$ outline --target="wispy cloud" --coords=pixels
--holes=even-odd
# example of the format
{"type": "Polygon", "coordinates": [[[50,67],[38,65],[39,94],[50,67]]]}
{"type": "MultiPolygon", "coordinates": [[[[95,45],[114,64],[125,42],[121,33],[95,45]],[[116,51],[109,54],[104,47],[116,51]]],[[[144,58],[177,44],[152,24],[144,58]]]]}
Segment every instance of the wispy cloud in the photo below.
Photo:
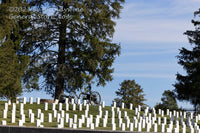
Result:
{"type": "Polygon", "coordinates": [[[150,55],[158,55],[163,54],[161,55],[168,54],[173,54],[178,53],[178,50],[174,49],[170,50],[166,50],[162,51],[164,50],[154,51],[149,50],[147,53],[147,51],[143,51],[137,52],[138,51],[126,52],[121,55],[122,56],[133,56],[131,57],[135,56],[150,55]]]}
{"type": "Polygon", "coordinates": [[[199,4],[200,2],[195,0],[191,1],[185,0],[162,0],[162,3],[157,0],[159,4],[154,4],[157,2],[153,2],[153,4],[149,1],[147,5],[143,0],[140,2],[137,0],[137,2],[133,1],[132,2],[125,5],[124,10],[121,16],[122,19],[118,20],[117,23],[116,32],[114,38],[116,40],[122,42],[167,42],[171,43],[176,42],[174,43],[181,42],[188,42],[187,38],[183,34],[186,30],[194,28],[193,27],[191,23],[191,19],[193,18],[193,12],[198,9],[199,4]],[[167,3],[164,6],[163,3],[167,3]]]}
{"type": "Polygon", "coordinates": [[[175,79],[175,75],[171,74],[152,74],[154,73],[150,74],[128,74],[120,73],[117,73],[113,74],[113,76],[118,77],[134,78],[162,78],[175,79]]]}
{"type": "Polygon", "coordinates": [[[147,63],[141,62],[143,63],[118,63],[114,64],[116,71],[121,72],[126,72],[133,71],[138,72],[138,71],[142,72],[140,71],[147,72],[153,72],[158,73],[160,72],[165,73],[169,73],[171,71],[173,74],[174,70],[176,70],[180,69],[180,66],[178,64],[174,64],[169,62],[170,63],[157,62],[157,63],[155,62],[147,63]]]}

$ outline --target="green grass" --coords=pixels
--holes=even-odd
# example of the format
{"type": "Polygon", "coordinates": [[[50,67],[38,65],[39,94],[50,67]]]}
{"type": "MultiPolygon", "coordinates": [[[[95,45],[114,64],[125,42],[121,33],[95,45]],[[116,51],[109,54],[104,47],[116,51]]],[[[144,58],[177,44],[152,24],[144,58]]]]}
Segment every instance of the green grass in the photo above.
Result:
{"type": "MultiPolygon", "coordinates": [[[[44,122],[41,124],[45,127],[57,127],[57,123],[58,125],[56,118],[52,117],[52,123],[49,123],[48,120],[48,113],[52,113],[53,116],[52,105],[53,104],[49,104],[48,107],[48,111],[45,111],[44,108],[44,104],[35,104],[37,103],[31,104],[28,103],[24,105],[24,113],[26,117],[26,122],[22,125],[27,126],[36,126],[37,113],[37,109],[41,109],[42,113],[44,113],[44,122]],[[35,115],[35,123],[30,123],[30,119],[26,116],[28,116],[28,109],[32,109],[32,111],[35,115]]],[[[20,104],[16,104],[16,121],[15,123],[11,123],[11,115],[12,105],[9,105],[8,110],[8,114],[6,119],[3,119],[3,112],[5,101],[0,101],[0,123],[2,120],[6,120],[7,121],[7,125],[14,125],[14,126],[18,125],[18,120],[20,120],[19,110],[20,106],[20,104]]],[[[94,128],[96,129],[107,130],[111,130],[111,107],[107,106],[104,108],[102,108],[102,114],[104,117],[105,111],[108,111],[108,122],[107,127],[103,127],[102,123],[102,119],[100,119],[100,122],[99,127],[94,128]]],[[[73,118],[73,115],[76,114],[78,119],[82,117],[80,116],[83,115],[86,107],[82,106],[82,111],[80,111],[78,110],[78,106],[76,107],[76,111],[72,111],[72,105],[69,105],[69,111],[65,111],[65,113],[68,113],[70,118],[73,118]]],[[[97,106],[92,106],[92,104],[89,108],[88,116],[91,115],[93,115],[93,122],[95,122],[96,115],[100,114],[99,113],[99,107],[97,106]]],[[[124,115],[124,111],[126,111],[130,119],[130,122],[133,122],[133,117],[135,116],[135,112],[134,110],[130,110],[125,108],[126,109],[120,109],[121,111],[121,116],[123,119],[124,124],[125,122],[124,115]]],[[[115,107],[115,116],[116,128],[117,130],[121,130],[118,126],[118,119],[117,110],[115,107]]],[[[164,117],[167,117],[167,123],[168,125],[170,121],[170,120],[169,116],[167,116],[165,115],[164,117]]],[[[161,125],[158,125],[158,132],[162,131],[161,130],[161,125]]],[[[82,129],[88,129],[84,123],[82,129]]],[[[162,119],[161,115],[157,115],[157,117],[161,117],[161,122],[163,122],[163,118],[162,119]]],[[[68,128],[68,123],[65,123],[64,127],[67,128],[68,128]]],[[[58,105],[56,105],[56,108],[58,112],[59,113],[62,111],[58,111],[58,105]]],[[[64,103],[62,109],[65,110],[65,105],[64,103]]],[[[152,133],[153,131],[153,125],[150,130],[152,133]]],[[[145,112],[140,112],[140,116],[143,116],[141,115],[145,112]]],[[[128,127],[127,129],[126,127],[126,131],[129,131],[128,127]]],[[[135,129],[134,127],[134,131],[137,131],[136,127],[135,129]]],[[[146,131],[146,129],[142,129],[142,131],[146,131]]],[[[187,132],[189,132],[189,130],[187,127],[187,132]]],[[[181,130],[181,124],[180,127],[180,132],[181,130]]],[[[165,130],[168,126],[167,124],[165,130]]],[[[200,122],[197,124],[200,125],[200,122]]],[[[153,115],[154,114],[150,115],[153,116],[153,115]]]]}

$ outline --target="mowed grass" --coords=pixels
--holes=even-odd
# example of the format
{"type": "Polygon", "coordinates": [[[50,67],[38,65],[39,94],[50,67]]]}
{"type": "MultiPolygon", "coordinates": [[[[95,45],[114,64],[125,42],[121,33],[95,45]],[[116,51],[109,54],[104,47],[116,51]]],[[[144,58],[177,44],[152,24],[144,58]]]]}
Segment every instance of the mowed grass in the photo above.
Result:
{"type": "MultiPolygon", "coordinates": [[[[22,125],[25,126],[36,126],[36,119],[40,119],[38,118],[37,117],[37,110],[41,108],[41,112],[44,113],[44,122],[40,124],[44,125],[44,127],[57,127],[58,123],[56,118],[52,117],[52,118],[52,122],[50,124],[48,121],[48,113],[52,113],[52,116],[53,116],[52,104],[48,104],[48,109],[46,112],[44,109],[44,104],[38,104],[34,103],[32,104],[26,103],[28,104],[24,104],[24,113],[26,117],[25,121],[27,121],[22,125]],[[35,118],[34,123],[30,123],[30,118],[28,118],[28,110],[31,108],[35,118]]],[[[11,123],[11,115],[12,105],[9,105],[8,110],[7,118],[3,118],[3,113],[5,101],[0,101],[0,123],[2,120],[6,120],[7,121],[7,125],[12,125],[17,126],[20,119],[20,104],[16,104],[16,118],[15,123],[11,123]]],[[[102,117],[100,120],[100,122],[99,127],[95,127],[95,129],[107,130],[111,130],[111,107],[109,106],[105,106],[105,108],[102,108],[102,117]],[[108,111],[108,120],[106,128],[105,126],[104,128],[102,123],[104,117],[105,111],[108,111]]],[[[76,114],[78,119],[82,118],[81,117],[81,115],[84,115],[86,107],[84,106],[82,106],[82,111],[79,111],[78,106],[76,106],[76,110],[74,112],[72,109],[72,105],[69,105],[69,110],[64,112],[67,113],[68,113],[70,118],[73,118],[74,114],[76,114]]],[[[126,111],[130,119],[130,122],[133,122],[133,117],[135,116],[135,112],[136,111],[127,109],[128,108],[122,109],[120,107],[121,115],[122,119],[123,117],[123,122],[126,123],[126,121],[124,117],[124,112],[126,111]]],[[[95,121],[96,115],[100,114],[99,113],[99,106],[90,105],[89,108],[88,116],[93,115],[93,124],[95,121]]],[[[121,130],[122,129],[118,127],[118,117],[117,110],[115,107],[115,119],[117,130],[121,130]]],[[[171,123],[170,122],[170,117],[165,115],[164,117],[167,117],[167,124],[171,123]]],[[[90,128],[86,128],[86,124],[84,122],[82,125],[83,128],[81,129],[88,129],[90,128]]],[[[69,128],[68,123],[63,122],[65,123],[64,126],[65,128],[69,128]]],[[[58,110],[58,103],[56,106],[57,113],[61,113],[62,112],[58,110]]],[[[158,132],[162,131],[161,130],[161,125],[158,125],[158,132]]],[[[157,117],[161,117],[161,121],[163,124],[163,117],[162,119],[161,115],[157,115],[157,117]]],[[[140,116],[143,116],[144,111],[140,111],[140,116]]],[[[62,107],[63,110],[65,110],[65,104],[63,104],[62,107]]],[[[150,131],[153,132],[153,124],[150,131]]],[[[144,129],[143,127],[142,131],[146,131],[145,127],[144,129]]],[[[126,131],[129,131],[129,128],[126,128],[126,131]]],[[[134,131],[137,131],[136,127],[135,129],[134,127],[134,131]]],[[[166,127],[165,130],[168,126],[168,125],[164,126],[166,127]]],[[[181,130],[181,124],[180,126],[180,132],[181,130]]],[[[189,132],[189,131],[187,127],[187,132],[189,132]]],[[[153,116],[153,114],[150,115],[153,116]]],[[[186,121],[186,119],[183,120],[186,121]]],[[[200,122],[197,123],[200,124],[200,122]]],[[[180,117],[179,120],[180,122],[180,117]]]]}
{"type": "MultiPolygon", "coordinates": [[[[52,117],[52,118],[52,122],[50,124],[48,121],[48,113],[52,113],[52,116],[53,116],[52,104],[48,104],[48,109],[46,112],[44,109],[44,104],[38,104],[34,103],[32,104],[26,103],[28,104],[24,104],[24,113],[26,117],[25,121],[27,121],[22,125],[25,126],[36,126],[36,119],[40,119],[38,118],[37,117],[37,113],[38,109],[41,109],[41,112],[44,113],[44,122],[40,124],[44,125],[44,127],[57,127],[58,123],[56,118],[52,117]],[[34,112],[35,121],[34,123],[30,123],[30,118],[28,118],[28,110],[31,109],[32,109],[33,114],[34,112]]],[[[5,101],[0,101],[0,123],[2,120],[6,120],[7,121],[7,125],[12,125],[16,126],[18,125],[18,121],[21,119],[20,116],[20,104],[16,104],[16,118],[15,123],[11,123],[11,116],[12,104],[8,106],[8,109],[7,118],[3,118],[3,113],[5,101]]],[[[111,107],[107,106],[104,107],[106,108],[102,108],[102,115],[104,118],[105,111],[108,111],[108,122],[107,127],[103,127],[102,121],[104,120],[102,119],[100,119],[100,123],[98,128],[94,128],[96,129],[111,130],[111,107]]],[[[69,110],[64,112],[67,113],[68,113],[70,118],[73,118],[74,114],[76,114],[78,119],[81,118],[81,115],[84,115],[86,107],[84,106],[82,106],[82,111],[79,111],[79,109],[77,105],[75,111],[72,110],[72,106],[73,105],[69,104],[69,110]]],[[[100,114],[99,113],[99,106],[90,105],[89,108],[88,116],[93,115],[93,122],[95,122],[96,115],[100,114]]],[[[134,110],[125,109],[121,109],[122,113],[121,114],[123,119],[124,113],[125,110],[131,119],[132,118],[133,118],[135,112],[134,111],[134,110]]],[[[116,112],[116,107],[115,109],[115,116],[116,120],[115,121],[117,122],[118,116],[116,112]]],[[[82,126],[84,130],[89,128],[86,128],[86,124],[84,122],[82,126]]],[[[57,113],[61,113],[62,112],[58,110],[58,103],[56,106],[57,113]]],[[[65,123],[64,127],[67,128],[68,128],[68,123],[65,123]]],[[[65,110],[65,104],[63,104],[62,107],[63,110],[65,110]]],[[[119,130],[121,129],[116,128],[119,130]]],[[[125,122],[125,121],[126,120],[122,121],[125,122]]],[[[116,123],[117,124],[118,126],[118,123],[116,123]]]]}

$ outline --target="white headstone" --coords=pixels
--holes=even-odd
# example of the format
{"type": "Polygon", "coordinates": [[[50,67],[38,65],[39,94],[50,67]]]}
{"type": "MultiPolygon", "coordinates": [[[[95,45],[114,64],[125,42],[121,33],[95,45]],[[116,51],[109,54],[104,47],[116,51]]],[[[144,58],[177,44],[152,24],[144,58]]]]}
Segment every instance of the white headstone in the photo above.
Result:
{"type": "Polygon", "coordinates": [[[154,128],[153,132],[157,132],[157,123],[154,124],[154,128]]]}
{"type": "Polygon", "coordinates": [[[118,121],[118,127],[121,127],[122,123],[122,118],[119,118],[118,121]]]}
{"type": "Polygon", "coordinates": [[[141,127],[141,123],[138,123],[137,130],[139,132],[141,132],[142,128],[141,127]]]}
{"type": "Polygon", "coordinates": [[[11,99],[8,99],[7,103],[9,104],[7,105],[11,105],[11,99]]]}
{"type": "Polygon", "coordinates": [[[192,127],[189,128],[189,133],[194,133],[194,128],[192,127]]]}
{"type": "Polygon", "coordinates": [[[52,110],[56,110],[56,104],[54,103],[52,103],[52,110]]]}
{"type": "Polygon", "coordinates": [[[135,108],[135,114],[136,116],[138,112],[138,108],[135,108]]]}
{"type": "Polygon", "coordinates": [[[166,110],[166,115],[169,115],[169,109],[166,110]]]}
{"type": "Polygon", "coordinates": [[[128,109],[133,110],[133,105],[134,104],[130,103],[130,108],[128,109]]]}
{"type": "Polygon", "coordinates": [[[19,120],[18,122],[18,126],[23,126],[23,120],[19,120]]]}
{"type": "Polygon", "coordinates": [[[67,97],[65,100],[65,104],[69,104],[69,99],[67,97]]]}
{"type": "Polygon", "coordinates": [[[8,103],[5,103],[4,106],[4,110],[8,110],[8,103]]]}
{"type": "Polygon", "coordinates": [[[77,110],[76,109],[76,104],[75,103],[71,105],[73,105],[73,111],[77,110]]]}
{"type": "Polygon", "coordinates": [[[115,131],[116,129],[116,123],[112,123],[111,126],[112,130],[115,131]]]}
{"type": "Polygon", "coordinates": [[[2,124],[3,126],[7,125],[7,124],[6,120],[2,120],[2,124]]]}
{"type": "Polygon", "coordinates": [[[43,122],[44,122],[44,113],[41,113],[40,116],[40,121],[43,122]]]}
{"type": "Polygon", "coordinates": [[[165,124],[161,124],[161,132],[165,132],[165,124]]]}
{"type": "Polygon", "coordinates": [[[89,119],[90,117],[90,123],[93,123],[93,115],[90,115],[89,119]]]}
{"type": "Polygon", "coordinates": [[[70,104],[66,103],[66,109],[64,110],[68,111],[69,109],[69,105],[70,104]]]}
{"type": "Polygon", "coordinates": [[[4,109],[3,112],[3,118],[7,118],[7,110],[4,109]]]}
{"type": "Polygon", "coordinates": [[[31,113],[30,116],[30,123],[34,123],[34,113],[31,113]]]}
{"type": "Polygon", "coordinates": [[[121,128],[122,131],[125,131],[125,123],[122,123],[121,128]]]}
{"type": "Polygon", "coordinates": [[[45,111],[49,110],[48,109],[48,104],[49,103],[45,102],[44,107],[45,111]]]}
{"type": "Polygon", "coordinates": [[[113,107],[116,108],[116,103],[117,102],[113,101],[113,107]]]}
{"type": "Polygon", "coordinates": [[[94,128],[94,123],[90,123],[90,129],[93,130],[94,128]]]}
{"type": "Polygon", "coordinates": [[[87,102],[85,99],[83,105],[86,106],[87,102]]]}
{"type": "Polygon", "coordinates": [[[85,115],[81,115],[82,123],[85,123],[85,115]]]}
{"type": "Polygon", "coordinates": [[[29,99],[29,103],[32,104],[33,104],[33,97],[30,97],[29,99]]]}
{"type": "Polygon", "coordinates": [[[64,127],[64,118],[60,118],[59,122],[62,127],[63,129],[64,127]]]}
{"type": "Polygon", "coordinates": [[[101,119],[102,117],[102,111],[99,111],[99,115],[101,119]]]}
{"type": "Polygon", "coordinates": [[[184,125],[181,129],[181,133],[186,133],[186,127],[184,125]]]}
{"type": "Polygon", "coordinates": [[[41,123],[40,119],[37,119],[36,122],[36,127],[40,127],[41,123]]]}
{"type": "Polygon", "coordinates": [[[25,96],[23,99],[23,104],[26,104],[27,98],[25,96]]]}
{"type": "Polygon", "coordinates": [[[67,112],[65,115],[65,122],[68,123],[69,121],[69,114],[67,112]]]}
{"type": "Polygon", "coordinates": [[[103,101],[102,104],[102,108],[106,107],[105,106],[105,101],[103,101]]]}
{"type": "Polygon", "coordinates": [[[73,119],[71,118],[69,118],[68,124],[71,129],[73,125],[73,119]]]}
{"type": "Polygon", "coordinates": [[[57,113],[57,122],[59,122],[61,117],[61,114],[59,113],[57,113]]]}
{"type": "Polygon", "coordinates": [[[106,127],[107,125],[107,119],[105,118],[103,118],[103,127],[106,127]]]}
{"type": "Polygon", "coordinates": [[[63,110],[62,109],[62,103],[59,103],[59,111],[63,110]]]}
{"type": "Polygon", "coordinates": [[[57,104],[59,103],[59,100],[57,99],[55,99],[54,103],[57,104]]]}
{"type": "Polygon", "coordinates": [[[78,119],[78,128],[82,128],[82,119],[78,119]]]}
{"type": "Polygon", "coordinates": [[[53,117],[56,118],[57,114],[57,110],[53,110],[53,117]]]}
{"type": "Polygon", "coordinates": [[[75,129],[77,129],[77,124],[73,124],[72,128],[75,129]]]}
{"type": "Polygon", "coordinates": [[[73,123],[77,123],[77,114],[74,114],[73,117],[73,123]]]}
{"type": "Polygon", "coordinates": [[[48,113],[48,122],[51,123],[52,121],[52,113],[48,113]]]}
{"type": "Polygon", "coordinates": [[[41,110],[42,109],[37,109],[37,118],[40,118],[41,110]]]}
{"type": "Polygon", "coordinates": [[[64,118],[65,116],[65,111],[63,110],[61,110],[61,118],[64,118]]]}
{"type": "Polygon", "coordinates": [[[90,122],[90,118],[86,118],[86,127],[89,128],[90,122]]]}
{"type": "Polygon", "coordinates": [[[129,131],[133,131],[134,127],[134,124],[132,123],[130,123],[129,127],[129,131]]]}
{"type": "Polygon", "coordinates": [[[124,102],[122,102],[121,108],[124,109],[124,102]]]}
{"type": "Polygon", "coordinates": [[[16,111],[16,103],[13,103],[12,106],[12,110],[15,111],[16,111]]]}
{"type": "Polygon", "coordinates": [[[28,109],[28,118],[30,118],[31,117],[32,109],[28,109]]]}
{"type": "Polygon", "coordinates": [[[130,124],[130,119],[128,119],[130,118],[126,119],[126,127],[129,128],[130,124]]]}
{"type": "Polygon", "coordinates": [[[80,105],[81,103],[81,101],[82,100],[78,99],[77,104],[80,105]]]}
{"type": "Polygon", "coordinates": [[[39,104],[40,104],[40,98],[38,98],[40,97],[36,98],[36,103],[39,104]]]}
{"type": "Polygon", "coordinates": [[[96,119],[95,117],[95,127],[99,127],[99,122],[100,120],[98,116],[96,119]]]}
{"type": "Polygon", "coordinates": [[[84,113],[85,117],[88,117],[88,110],[85,110],[85,115],[84,113]]]}
{"type": "Polygon", "coordinates": [[[15,117],[15,111],[12,111],[11,116],[11,123],[15,123],[15,119],[16,115],[15,117]]]}
{"type": "Polygon", "coordinates": [[[25,114],[21,114],[20,116],[23,123],[25,123],[25,114]]]}
{"type": "Polygon", "coordinates": [[[161,123],[161,117],[156,118],[158,119],[158,122],[157,122],[159,126],[161,123]]]}
{"type": "Polygon", "coordinates": [[[71,99],[71,104],[74,104],[75,102],[74,98],[71,99]]]}

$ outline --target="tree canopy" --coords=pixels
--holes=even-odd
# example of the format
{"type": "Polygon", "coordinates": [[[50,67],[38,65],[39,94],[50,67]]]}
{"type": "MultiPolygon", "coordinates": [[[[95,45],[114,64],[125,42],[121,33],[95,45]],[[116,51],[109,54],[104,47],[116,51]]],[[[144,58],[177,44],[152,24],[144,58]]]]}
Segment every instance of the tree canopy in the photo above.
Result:
{"type": "Polygon", "coordinates": [[[177,110],[178,108],[177,101],[176,100],[176,96],[174,92],[169,90],[165,90],[162,95],[161,102],[162,100],[162,103],[158,103],[155,107],[156,109],[160,109],[167,110],[165,109],[173,110],[177,110]]]}
{"type": "Polygon", "coordinates": [[[143,97],[146,95],[143,94],[143,90],[140,85],[139,85],[133,80],[124,80],[120,85],[121,87],[115,92],[118,97],[119,98],[117,98],[113,100],[117,103],[118,107],[123,101],[126,107],[128,107],[130,106],[130,103],[132,103],[134,108],[138,106],[139,105],[146,105],[143,102],[147,100],[143,97]]]}
{"type": "Polygon", "coordinates": [[[179,55],[177,56],[179,60],[178,63],[183,67],[186,72],[186,75],[185,75],[178,73],[177,76],[177,81],[174,86],[175,86],[175,91],[179,100],[185,100],[189,101],[193,104],[195,108],[199,106],[200,104],[200,29],[200,23],[199,19],[200,9],[193,14],[196,16],[196,20],[192,20],[192,24],[194,25],[195,29],[193,30],[189,30],[184,33],[188,38],[191,45],[191,49],[181,48],[180,51],[179,55]],[[198,19],[197,17],[198,15],[198,19]]]}
{"type": "Polygon", "coordinates": [[[115,24],[114,19],[119,18],[120,11],[122,8],[121,4],[125,1],[123,0],[73,0],[63,1],[50,0],[52,1],[44,0],[41,1],[35,0],[30,1],[31,10],[35,7],[40,10],[33,12],[32,11],[31,28],[27,29],[27,33],[22,43],[21,52],[31,57],[28,69],[23,80],[27,88],[34,89],[43,89],[56,98],[65,91],[74,91],[77,89],[85,87],[91,87],[92,82],[95,82],[97,86],[100,85],[104,86],[107,81],[111,81],[113,71],[112,64],[117,56],[120,54],[120,45],[112,42],[115,24]],[[38,82],[40,77],[44,78],[43,86],[39,87],[38,82]],[[44,9],[48,8],[52,8],[53,13],[46,13],[44,9]]]}
{"type": "Polygon", "coordinates": [[[0,96],[1,98],[16,99],[14,98],[22,93],[22,91],[21,80],[25,70],[27,68],[28,58],[27,56],[22,55],[18,53],[20,48],[20,44],[22,40],[24,34],[23,30],[30,24],[26,20],[22,20],[18,21],[9,18],[9,15],[12,14],[19,15],[20,13],[25,14],[21,12],[13,12],[9,11],[10,7],[23,6],[28,6],[21,0],[2,0],[0,4],[0,56],[0,96]]]}

